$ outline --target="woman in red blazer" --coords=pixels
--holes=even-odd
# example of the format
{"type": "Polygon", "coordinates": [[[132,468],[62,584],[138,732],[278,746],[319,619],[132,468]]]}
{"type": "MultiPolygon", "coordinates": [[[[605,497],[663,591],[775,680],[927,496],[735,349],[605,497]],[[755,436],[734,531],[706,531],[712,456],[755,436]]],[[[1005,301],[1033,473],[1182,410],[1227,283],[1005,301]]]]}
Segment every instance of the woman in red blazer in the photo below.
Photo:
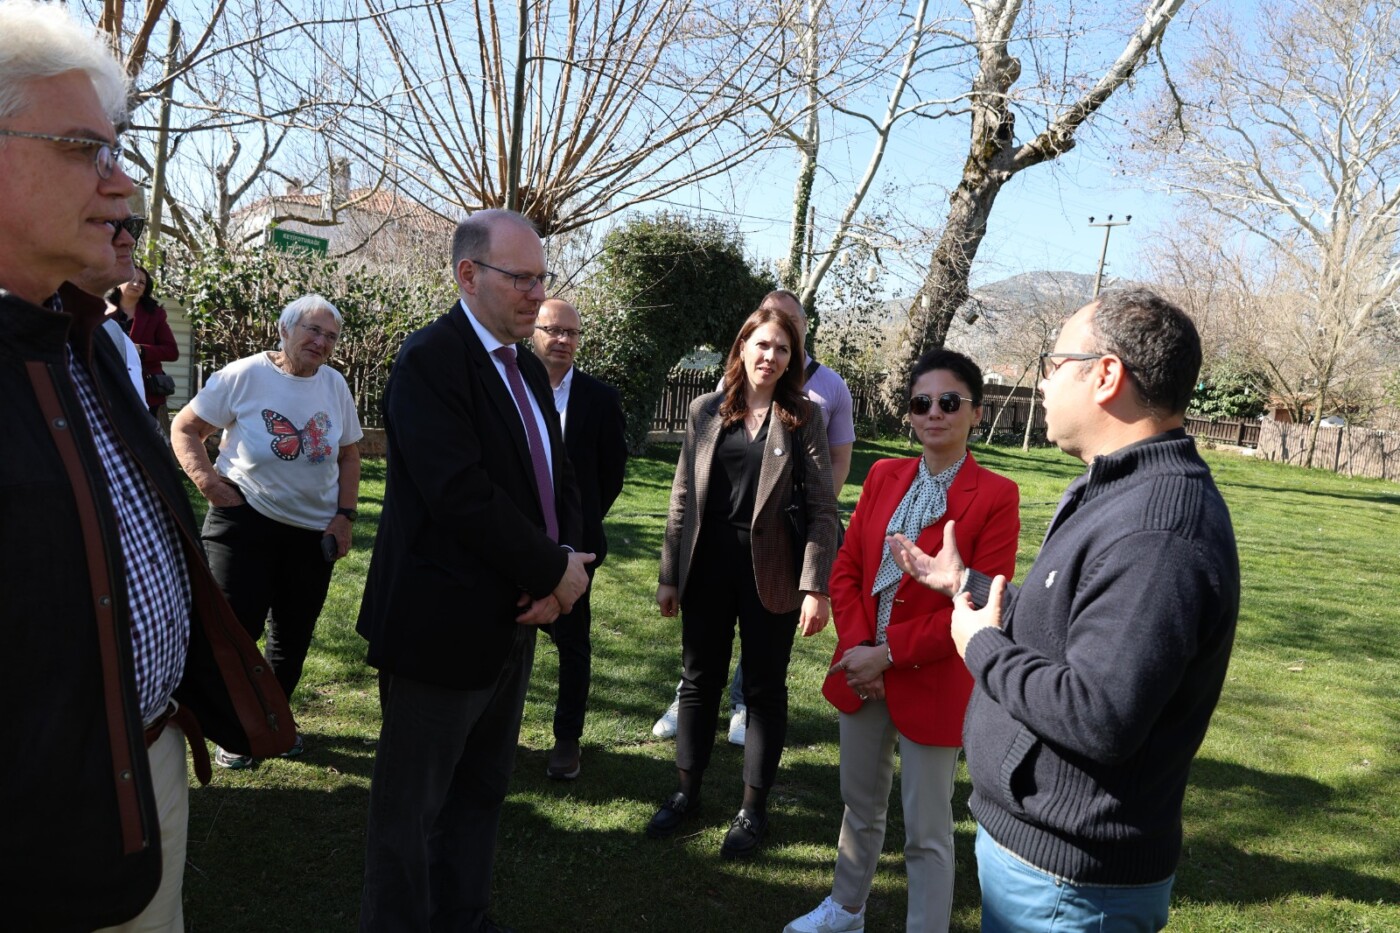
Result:
{"type": "Polygon", "coordinates": [[[137,265],[132,280],[110,291],[107,296],[110,316],[114,316],[136,346],[141,359],[147,406],[161,423],[162,434],[169,435],[162,409],[166,402],[166,396],[153,393],[150,376],[165,375],[162,363],[176,361],[179,356],[179,347],[168,323],[166,310],[152,297],[155,284],[149,273],[143,266],[137,265]]]}
{"type": "Polygon", "coordinates": [[[833,569],[830,587],[838,643],[822,693],[840,711],[841,785],[844,808],[832,894],[812,912],[788,924],[784,933],[855,933],[864,929],[866,902],[883,844],[897,745],[899,749],[908,893],[907,932],[947,931],[950,916],[954,868],[952,796],[964,714],[973,683],[949,636],[952,602],[899,572],[890,559],[885,536],[900,530],[931,554],[941,547],[945,525],[952,520],[959,552],[974,554],[996,573],[1013,576],[1019,532],[1019,491],[1013,481],[979,467],[967,449],[969,433],[980,422],[983,382],[977,365],[963,354],[938,349],[925,354],[914,367],[909,388],[909,417],[923,456],[879,461],[871,469],[833,569]]]}

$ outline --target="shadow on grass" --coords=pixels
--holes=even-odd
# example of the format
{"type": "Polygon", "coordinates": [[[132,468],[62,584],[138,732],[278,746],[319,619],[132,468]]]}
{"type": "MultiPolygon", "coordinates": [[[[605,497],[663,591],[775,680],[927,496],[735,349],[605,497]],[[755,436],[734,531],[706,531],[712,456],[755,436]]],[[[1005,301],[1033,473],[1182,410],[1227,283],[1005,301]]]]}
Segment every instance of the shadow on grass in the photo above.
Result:
{"type": "MultiPolygon", "coordinates": [[[[1271,902],[1296,896],[1312,896],[1368,903],[1400,901],[1400,884],[1353,868],[1354,863],[1391,864],[1400,859],[1400,843],[1365,832],[1369,818],[1363,806],[1369,793],[1364,787],[1353,787],[1354,800],[1315,780],[1292,774],[1278,774],[1208,758],[1197,758],[1191,770],[1192,793],[1209,802],[1210,813],[1200,818],[1200,827],[1187,838],[1176,886],[1176,895],[1203,902],[1271,902]],[[1317,842],[1344,839],[1338,824],[1356,822],[1360,849],[1345,845],[1330,852],[1317,852],[1317,842]],[[1296,858],[1274,854],[1278,849],[1296,853],[1296,858]],[[1226,899],[1218,893],[1223,889],[1230,891],[1226,899]]],[[[1392,779],[1378,773],[1373,779],[1379,783],[1392,779]]]]}
{"type": "Polygon", "coordinates": [[[1291,485],[1283,488],[1227,481],[1220,484],[1223,490],[1238,489],[1252,490],[1265,496],[1276,497],[1283,501],[1291,500],[1294,495],[1303,495],[1340,500],[1344,502],[1362,502],[1391,507],[1400,507],[1400,493],[1394,493],[1378,490],[1374,493],[1356,493],[1335,491],[1323,488],[1313,488],[1300,484],[1291,485]]]}
{"type": "MultiPolygon", "coordinates": [[[[718,746],[706,777],[702,809],[671,839],[649,840],[643,829],[660,802],[675,788],[675,772],[670,762],[585,745],[582,776],[577,782],[555,782],[544,779],[546,753],[521,750],[512,799],[508,801],[497,865],[496,899],[499,919],[521,930],[775,931],[812,908],[830,891],[832,860],[841,815],[837,768],[811,760],[784,762],[770,800],[770,827],[761,853],[751,861],[726,861],[718,849],[742,796],[742,749],[718,746]],[[552,890],[568,891],[567,900],[538,895],[552,890]]],[[[869,932],[904,929],[906,894],[902,859],[903,829],[897,802],[891,813],[886,849],[869,903],[869,932]]],[[[971,824],[961,826],[955,842],[962,866],[956,884],[954,930],[973,930],[978,894],[972,856],[971,824]]],[[[965,813],[966,783],[959,785],[954,811],[965,813]]]]}
{"type": "Polygon", "coordinates": [[[270,786],[230,786],[217,779],[209,787],[192,791],[184,894],[187,931],[350,931],[356,929],[364,860],[364,834],[369,789],[346,784],[329,791],[270,786]]]}

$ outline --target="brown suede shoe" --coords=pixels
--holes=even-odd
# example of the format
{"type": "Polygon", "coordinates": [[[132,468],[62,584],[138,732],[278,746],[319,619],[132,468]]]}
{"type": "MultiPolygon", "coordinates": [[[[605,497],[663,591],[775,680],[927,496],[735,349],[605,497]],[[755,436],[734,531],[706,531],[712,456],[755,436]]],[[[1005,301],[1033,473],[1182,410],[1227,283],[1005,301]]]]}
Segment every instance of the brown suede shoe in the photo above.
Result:
{"type": "Polygon", "coordinates": [[[581,769],[581,752],[578,739],[558,739],[549,754],[547,764],[547,777],[556,780],[574,780],[579,776],[581,769]]]}

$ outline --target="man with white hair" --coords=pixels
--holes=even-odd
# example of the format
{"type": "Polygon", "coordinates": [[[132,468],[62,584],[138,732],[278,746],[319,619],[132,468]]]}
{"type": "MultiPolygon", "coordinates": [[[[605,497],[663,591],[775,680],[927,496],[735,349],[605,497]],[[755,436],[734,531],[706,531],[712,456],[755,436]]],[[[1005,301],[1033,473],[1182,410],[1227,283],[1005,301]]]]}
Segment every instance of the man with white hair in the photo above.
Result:
{"type": "Polygon", "coordinates": [[[0,435],[6,438],[0,469],[0,620],[11,662],[0,688],[8,766],[0,770],[0,798],[8,802],[0,860],[0,896],[7,930],[85,930],[118,923],[123,930],[182,930],[181,895],[188,803],[183,736],[190,737],[197,772],[207,781],[209,764],[200,729],[220,743],[269,756],[291,745],[290,711],[265,662],[237,625],[203,562],[189,505],[173,463],[143,406],[135,404],[122,361],[109,339],[96,337],[105,303],[62,284],[116,263],[118,230],[134,186],[122,169],[115,127],[127,104],[124,74],[102,41],[58,4],[0,0],[0,243],[0,435]]]}

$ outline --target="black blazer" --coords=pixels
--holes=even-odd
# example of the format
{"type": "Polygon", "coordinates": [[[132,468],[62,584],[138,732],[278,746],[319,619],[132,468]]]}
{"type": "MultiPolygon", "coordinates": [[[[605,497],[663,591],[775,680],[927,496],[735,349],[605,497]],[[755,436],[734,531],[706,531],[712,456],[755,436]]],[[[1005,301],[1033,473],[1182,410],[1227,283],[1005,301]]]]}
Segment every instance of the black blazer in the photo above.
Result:
{"type": "Polygon", "coordinates": [[[618,390],[575,368],[573,374],[564,426],[566,447],[580,488],[583,525],[583,550],[595,553],[598,557],[590,569],[596,568],[606,556],[608,545],[602,521],[623,488],[627,455],[625,435],[625,419],[618,390]]]}
{"type": "Polygon", "coordinates": [[[496,680],[515,636],[520,593],[537,598],[550,594],[563,575],[568,560],[562,543],[579,548],[582,542],[579,494],[564,448],[544,367],[531,353],[518,353],[519,369],[542,411],[549,429],[560,543],[547,538],[523,423],[507,388],[460,305],[407,338],[393,366],[384,397],[388,469],[384,505],[356,630],[367,640],[369,665],[426,683],[458,689],[478,689],[496,680]]]}

